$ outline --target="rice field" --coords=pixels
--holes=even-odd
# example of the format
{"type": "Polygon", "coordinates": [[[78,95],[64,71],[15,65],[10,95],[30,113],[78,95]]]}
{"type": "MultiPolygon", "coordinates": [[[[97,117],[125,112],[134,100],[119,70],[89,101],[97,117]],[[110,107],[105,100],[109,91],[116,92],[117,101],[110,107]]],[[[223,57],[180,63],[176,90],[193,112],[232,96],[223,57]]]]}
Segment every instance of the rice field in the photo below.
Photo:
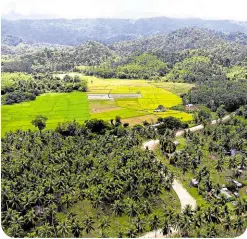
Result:
{"type": "Polygon", "coordinates": [[[48,118],[47,123],[47,129],[55,128],[59,122],[67,121],[71,121],[75,120],[82,123],[84,121],[90,118],[88,101],[86,93],[78,92],[71,93],[54,93],[44,94],[37,97],[35,101],[24,102],[19,104],[11,105],[2,105],[2,135],[10,130],[14,131],[18,129],[26,130],[29,129],[35,129],[31,122],[35,117],[37,115],[43,115],[48,118]]]}
{"type": "MultiPolygon", "coordinates": [[[[159,117],[166,117],[171,116],[182,119],[184,121],[188,121],[192,120],[192,116],[184,112],[171,110],[170,108],[174,106],[182,103],[182,99],[177,95],[165,89],[166,87],[170,89],[172,88],[176,91],[182,93],[184,85],[179,83],[170,83],[164,82],[157,84],[152,81],[142,80],[131,80],[109,79],[101,79],[93,77],[87,77],[89,87],[88,94],[140,94],[142,97],[134,98],[119,98],[108,100],[103,100],[101,105],[101,100],[90,100],[89,104],[91,113],[91,118],[100,118],[106,120],[114,119],[117,114],[126,122],[128,120],[132,122],[132,124],[139,123],[141,119],[146,115],[145,120],[151,122],[151,120],[155,121],[159,117]],[[159,113],[154,111],[159,105],[163,105],[167,109],[166,112],[159,113]],[[110,109],[106,106],[107,104],[111,105],[110,109]],[[149,116],[149,120],[147,116],[149,116]]],[[[189,88],[189,84],[185,84],[185,93],[189,88]]]]}
{"type": "Polygon", "coordinates": [[[181,98],[169,89],[173,88],[178,92],[188,91],[188,83],[183,90],[183,83],[169,83],[163,82],[158,85],[154,82],[146,80],[131,80],[109,79],[101,79],[93,77],[88,77],[84,76],[88,82],[88,94],[117,94],[122,97],[118,97],[109,100],[105,99],[88,99],[87,93],[78,92],[68,93],[48,93],[37,97],[35,101],[24,102],[19,104],[2,106],[2,135],[11,130],[14,131],[18,129],[35,129],[30,122],[38,115],[45,115],[48,119],[47,124],[47,128],[55,128],[59,122],[76,120],[81,123],[88,119],[96,118],[106,120],[114,119],[118,114],[123,120],[123,122],[128,122],[132,125],[141,123],[145,120],[155,123],[158,117],[164,117],[173,116],[184,121],[188,121],[192,120],[192,115],[183,112],[172,110],[171,107],[182,103],[181,98]],[[162,105],[166,108],[166,112],[154,112],[158,105],[162,105]],[[137,98],[130,97],[124,98],[124,94],[138,94],[137,98]]]}

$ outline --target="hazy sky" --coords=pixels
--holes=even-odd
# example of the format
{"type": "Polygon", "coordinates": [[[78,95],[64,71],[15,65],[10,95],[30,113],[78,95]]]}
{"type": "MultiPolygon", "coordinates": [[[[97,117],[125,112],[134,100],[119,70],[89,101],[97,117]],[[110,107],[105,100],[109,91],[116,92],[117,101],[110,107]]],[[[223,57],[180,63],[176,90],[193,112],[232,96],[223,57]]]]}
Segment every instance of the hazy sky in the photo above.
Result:
{"type": "Polygon", "coordinates": [[[21,15],[27,18],[94,18],[99,17],[122,18],[137,18],[161,16],[185,18],[189,18],[193,17],[207,19],[226,19],[247,21],[247,0],[1,0],[2,16],[11,15],[21,15]]]}

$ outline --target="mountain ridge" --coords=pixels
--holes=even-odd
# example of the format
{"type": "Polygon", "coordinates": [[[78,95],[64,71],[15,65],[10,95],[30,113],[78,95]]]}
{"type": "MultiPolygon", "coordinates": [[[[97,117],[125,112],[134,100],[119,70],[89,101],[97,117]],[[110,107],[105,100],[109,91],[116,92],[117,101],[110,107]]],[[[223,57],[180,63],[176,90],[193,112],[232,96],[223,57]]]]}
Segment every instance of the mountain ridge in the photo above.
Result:
{"type": "Polygon", "coordinates": [[[45,43],[67,45],[78,45],[90,40],[102,42],[108,44],[125,40],[134,40],[143,37],[161,34],[165,34],[186,27],[191,27],[206,28],[227,33],[234,32],[238,32],[247,33],[247,22],[228,20],[206,20],[195,18],[178,18],[157,17],[153,18],[127,19],[100,18],[88,19],[75,19],[71,20],[65,19],[48,19],[34,20],[30,19],[10,20],[2,19],[1,26],[2,37],[11,36],[21,38],[26,43],[45,43]]]}

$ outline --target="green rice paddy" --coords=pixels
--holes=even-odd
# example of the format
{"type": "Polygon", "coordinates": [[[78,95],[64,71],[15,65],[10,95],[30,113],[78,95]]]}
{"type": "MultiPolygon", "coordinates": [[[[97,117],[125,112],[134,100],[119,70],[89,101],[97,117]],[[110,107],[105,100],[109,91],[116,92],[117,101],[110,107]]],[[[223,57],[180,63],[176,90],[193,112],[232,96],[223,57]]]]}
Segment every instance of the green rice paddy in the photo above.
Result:
{"type": "Polygon", "coordinates": [[[95,94],[141,94],[142,98],[125,98],[110,100],[88,100],[87,93],[78,92],[68,93],[48,93],[37,97],[35,101],[24,102],[19,104],[2,106],[2,135],[11,130],[14,131],[18,129],[26,130],[29,129],[35,129],[30,122],[38,115],[43,115],[48,118],[47,125],[47,129],[55,128],[59,122],[70,121],[76,120],[81,123],[90,118],[96,118],[106,120],[114,119],[118,114],[126,122],[130,122],[131,125],[139,123],[143,118],[153,120],[159,117],[166,117],[171,116],[182,119],[184,121],[188,121],[192,120],[192,115],[180,111],[170,110],[171,107],[182,103],[181,99],[178,95],[182,92],[187,91],[191,87],[187,84],[175,83],[170,83],[162,82],[158,84],[151,81],[143,80],[130,80],[108,79],[101,79],[93,77],[85,77],[88,81],[88,93],[95,94]],[[162,105],[166,108],[166,112],[154,112],[158,105],[162,105]],[[179,94],[175,94],[177,91],[179,94]]]}
{"type": "Polygon", "coordinates": [[[2,105],[2,134],[11,130],[14,131],[18,129],[35,129],[31,122],[35,117],[37,115],[43,115],[48,118],[47,123],[47,129],[55,128],[59,122],[68,121],[72,121],[75,119],[79,122],[89,119],[89,106],[86,93],[78,92],[74,92],[72,93],[51,93],[42,95],[37,97],[35,101],[24,102],[19,104],[11,105],[2,105]]]}

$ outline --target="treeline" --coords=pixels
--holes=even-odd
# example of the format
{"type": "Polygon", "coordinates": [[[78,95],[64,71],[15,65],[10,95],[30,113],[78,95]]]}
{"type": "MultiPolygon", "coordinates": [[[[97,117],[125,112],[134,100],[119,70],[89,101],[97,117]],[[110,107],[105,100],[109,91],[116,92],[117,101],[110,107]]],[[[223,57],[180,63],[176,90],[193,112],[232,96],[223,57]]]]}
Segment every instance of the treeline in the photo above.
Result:
{"type": "Polygon", "coordinates": [[[211,81],[206,81],[199,84],[194,88],[187,94],[182,96],[185,104],[189,103],[196,104],[203,104],[210,108],[211,110],[216,111],[218,107],[224,104],[226,111],[232,112],[238,109],[239,107],[247,104],[247,80],[240,80],[236,81],[215,79],[217,80],[211,81]]]}
{"type": "Polygon", "coordinates": [[[223,33],[219,32],[211,31],[207,29],[193,28],[183,28],[165,35],[159,35],[131,41],[124,41],[113,44],[112,46],[118,55],[130,57],[130,56],[137,55],[147,52],[157,55],[160,59],[167,63],[169,67],[177,63],[182,61],[190,55],[191,53],[209,57],[212,62],[225,66],[237,64],[245,59],[247,54],[246,40],[238,41],[238,37],[229,37],[223,33]]]}
{"type": "Polygon", "coordinates": [[[146,53],[139,56],[137,56],[127,59],[123,59],[116,62],[111,62],[103,64],[99,66],[90,67],[86,67],[80,70],[80,68],[75,68],[76,71],[81,71],[88,75],[94,75],[100,77],[106,78],[135,79],[141,78],[144,79],[157,79],[164,76],[167,73],[168,69],[167,65],[155,56],[146,53]]]}
{"type": "Polygon", "coordinates": [[[67,92],[78,91],[87,92],[87,81],[83,80],[77,74],[73,77],[66,75],[62,78],[48,74],[26,75],[25,74],[13,73],[11,74],[7,73],[2,74],[3,81],[1,89],[2,99],[2,104],[12,104],[19,103],[24,101],[35,100],[38,95],[48,92],[67,92]]]}

